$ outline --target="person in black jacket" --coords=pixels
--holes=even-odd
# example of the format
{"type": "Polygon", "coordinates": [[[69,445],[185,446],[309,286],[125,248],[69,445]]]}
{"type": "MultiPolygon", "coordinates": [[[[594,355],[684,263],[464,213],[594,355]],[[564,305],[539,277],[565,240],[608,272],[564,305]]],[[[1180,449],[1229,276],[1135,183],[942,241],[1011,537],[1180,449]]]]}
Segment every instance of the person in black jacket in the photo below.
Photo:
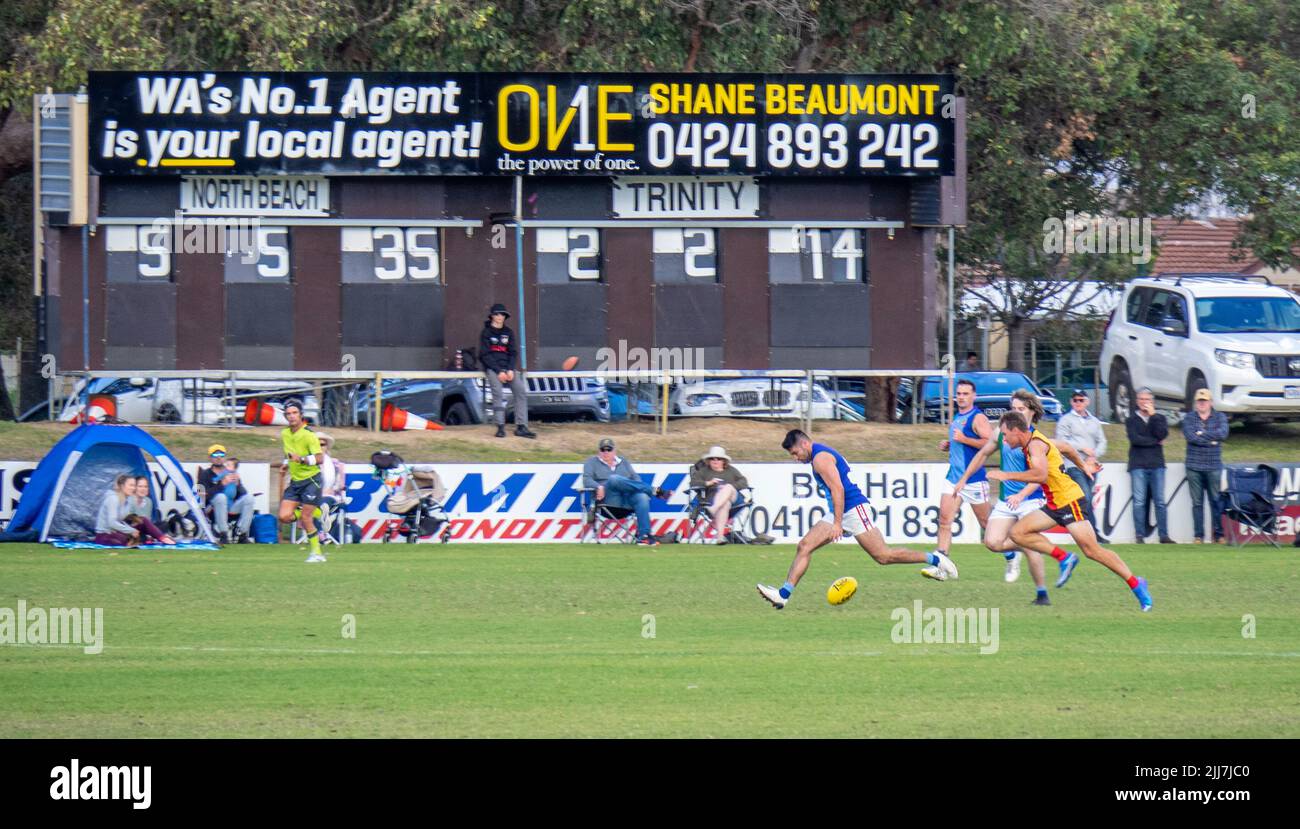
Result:
{"type": "Polygon", "coordinates": [[[1165,465],[1162,444],[1169,434],[1166,417],[1155,412],[1154,397],[1150,389],[1142,388],[1136,393],[1136,407],[1126,421],[1127,436],[1130,443],[1128,465],[1132,488],[1134,526],[1137,543],[1144,543],[1151,529],[1147,523],[1148,501],[1154,501],[1159,539],[1162,544],[1175,543],[1168,535],[1164,491],[1165,465]]]}
{"type": "Polygon", "coordinates": [[[491,307],[480,340],[480,360],[491,389],[496,426],[496,437],[506,437],[505,423],[504,385],[509,384],[513,396],[516,428],[515,434],[522,437],[535,438],[535,433],[528,429],[527,391],[522,375],[515,371],[518,351],[514,331],[504,324],[509,315],[504,305],[497,303],[491,307]]]}

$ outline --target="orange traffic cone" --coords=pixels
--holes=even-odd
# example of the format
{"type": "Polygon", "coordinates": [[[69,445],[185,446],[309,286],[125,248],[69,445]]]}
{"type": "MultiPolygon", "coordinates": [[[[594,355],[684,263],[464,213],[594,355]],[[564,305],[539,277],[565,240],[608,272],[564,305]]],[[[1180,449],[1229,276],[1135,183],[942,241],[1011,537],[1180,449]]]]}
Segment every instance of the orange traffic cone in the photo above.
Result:
{"type": "Polygon", "coordinates": [[[443,430],[443,426],[388,403],[384,406],[381,419],[381,430],[386,431],[415,430],[443,430]]]}
{"type": "Polygon", "coordinates": [[[269,403],[254,398],[249,400],[245,408],[244,421],[247,425],[289,425],[281,409],[269,403]]]}
{"type": "Polygon", "coordinates": [[[77,415],[72,419],[72,423],[95,423],[100,422],[107,418],[116,418],[115,398],[111,396],[92,396],[89,400],[85,411],[77,415]]]}

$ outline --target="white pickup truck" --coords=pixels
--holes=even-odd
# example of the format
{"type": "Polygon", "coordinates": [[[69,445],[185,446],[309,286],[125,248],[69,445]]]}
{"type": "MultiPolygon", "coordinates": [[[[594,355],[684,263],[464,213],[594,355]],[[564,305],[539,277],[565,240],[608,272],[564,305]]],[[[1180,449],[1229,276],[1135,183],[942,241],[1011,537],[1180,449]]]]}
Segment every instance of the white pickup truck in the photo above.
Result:
{"type": "Polygon", "coordinates": [[[1300,420],[1300,297],[1259,277],[1223,274],[1186,274],[1134,279],[1126,288],[1123,300],[1113,313],[1104,337],[1100,366],[1108,381],[1115,420],[1122,423],[1132,410],[1135,390],[1150,387],[1158,403],[1190,411],[1196,390],[1209,388],[1215,409],[1233,417],[1267,420],[1300,420]]]}

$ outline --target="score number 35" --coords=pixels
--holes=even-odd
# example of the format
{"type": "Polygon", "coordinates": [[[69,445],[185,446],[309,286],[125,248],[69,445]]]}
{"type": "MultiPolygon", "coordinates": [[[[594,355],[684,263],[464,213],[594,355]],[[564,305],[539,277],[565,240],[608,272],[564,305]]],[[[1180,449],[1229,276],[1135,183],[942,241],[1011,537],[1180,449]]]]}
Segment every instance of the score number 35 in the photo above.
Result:
{"type": "Polygon", "coordinates": [[[404,228],[390,227],[374,227],[372,231],[375,255],[375,277],[384,280],[402,280],[408,276],[412,279],[435,279],[439,278],[438,233],[437,228],[415,227],[404,228]]]}

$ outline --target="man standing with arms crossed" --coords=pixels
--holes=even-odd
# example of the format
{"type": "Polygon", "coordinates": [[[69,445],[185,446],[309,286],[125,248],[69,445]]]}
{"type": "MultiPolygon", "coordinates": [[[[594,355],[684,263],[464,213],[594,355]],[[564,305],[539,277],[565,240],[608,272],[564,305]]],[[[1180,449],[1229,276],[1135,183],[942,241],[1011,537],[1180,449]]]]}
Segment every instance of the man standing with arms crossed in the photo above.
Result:
{"type": "Polygon", "coordinates": [[[1152,531],[1147,522],[1148,502],[1155,501],[1156,527],[1161,545],[1175,543],[1168,534],[1166,504],[1164,492],[1166,467],[1162,444],[1168,435],[1168,425],[1165,416],[1155,411],[1153,390],[1143,387],[1136,392],[1136,408],[1128,417],[1126,428],[1130,444],[1128,466],[1131,484],[1136,543],[1145,543],[1145,537],[1152,531]]]}
{"type": "Polygon", "coordinates": [[[284,415],[289,424],[281,433],[284,456],[281,478],[282,491],[279,514],[280,522],[291,523],[296,519],[306,536],[310,546],[310,554],[305,563],[324,563],[326,559],[322,552],[318,532],[313,519],[313,513],[320,504],[322,489],[321,466],[325,458],[317,435],[307,428],[299,401],[292,400],[284,405],[284,415]]]}
{"type": "Polygon", "coordinates": [[[1213,409],[1211,392],[1206,387],[1196,391],[1193,410],[1185,414],[1181,424],[1186,443],[1186,473],[1192,504],[1194,524],[1194,544],[1201,544],[1205,542],[1203,496],[1209,500],[1211,513],[1211,534],[1215,544],[1224,542],[1221,520],[1220,485],[1222,470],[1221,445],[1228,438],[1229,424],[1224,414],[1213,409]]]}

